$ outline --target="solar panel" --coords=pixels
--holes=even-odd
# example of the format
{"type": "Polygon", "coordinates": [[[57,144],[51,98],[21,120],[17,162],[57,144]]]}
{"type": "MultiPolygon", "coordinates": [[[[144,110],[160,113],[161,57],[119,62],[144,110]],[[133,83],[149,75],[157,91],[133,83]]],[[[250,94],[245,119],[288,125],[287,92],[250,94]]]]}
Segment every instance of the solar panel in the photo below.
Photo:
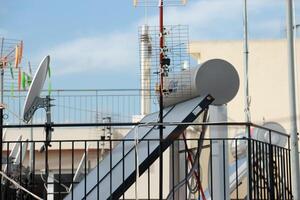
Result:
{"type": "MultiPolygon", "coordinates": [[[[135,147],[135,141],[132,142],[120,143],[112,150],[111,155],[106,156],[99,164],[99,166],[95,168],[86,176],[86,180],[83,179],[74,189],[73,192],[73,198],[77,199],[81,199],[85,197],[87,199],[97,199],[97,191],[99,191],[99,199],[117,199],[134,183],[136,178],[135,147]],[[97,169],[99,169],[99,181],[97,181],[97,169]],[[124,145],[124,154],[123,151],[123,143],[124,145]]],[[[135,139],[136,133],[138,133],[138,139],[154,139],[154,141],[148,144],[147,141],[139,141],[137,148],[140,174],[144,172],[159,156],[159,150],[160,146],[159,139],[159,129],[155,126],[135,126],[125,137],[125,139],[135,139]]],[[[210,96],[198,97],[182,103],[164,109],[164,122],[193,122],[208,106],[214,99],[210,96]]],[[[165,126],[163,136],[165,140],[162,144],[161,149],[166,150],[173,140],[179,136],[188,125],[181,125],[177,126],[165,126]]],[[[147,115],[140,122],[145,123],[158,122],[158,112],[147,115]]],[[[67,200],[72,198],[70,193],[65,199],[67,200]]]]}

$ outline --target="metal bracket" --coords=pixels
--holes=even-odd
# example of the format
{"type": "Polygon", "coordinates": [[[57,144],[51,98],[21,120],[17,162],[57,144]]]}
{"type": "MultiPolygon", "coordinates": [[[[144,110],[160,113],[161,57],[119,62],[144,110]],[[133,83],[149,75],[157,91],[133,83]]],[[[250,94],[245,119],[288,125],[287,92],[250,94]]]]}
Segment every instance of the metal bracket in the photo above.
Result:
{"type": "Polygon", "coordinates": [[[40,109],[38,108],[44,108],[46,111],[50,110],[50,107],[54,106],[49,103],[53,100],[55,99],[52,99],[48,96],[44,97],[46,98],[37,97],[35,98],[33,103],[30,109],[25,113],[24,114],[24,121],[27,123],[31,120],[36,110],[40,109]]]}

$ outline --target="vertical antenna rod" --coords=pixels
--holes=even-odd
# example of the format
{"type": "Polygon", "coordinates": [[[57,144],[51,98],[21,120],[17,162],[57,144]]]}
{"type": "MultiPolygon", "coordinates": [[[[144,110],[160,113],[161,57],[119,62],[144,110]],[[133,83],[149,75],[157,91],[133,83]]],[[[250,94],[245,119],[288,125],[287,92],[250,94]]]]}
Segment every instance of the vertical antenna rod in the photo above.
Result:
{"type": "MultiPolygon", "coordinates": [[[[1,72],[1,87],[0,110],[0,142],[0,171],[2,171],[2,162],[3,144],[3,108],[4,110],[3,101],[3,84],[4,70],[4,66],[2,63],[1,72]]],[[[1,59],[3,55],[4,38],[2,38],[1,44],[1,48],[0,57],[1,59]]],[[[2,196],[2,189],[1,191],[2,185],[2,179],[0,179],[0,193],[2,196]]]]}
{"type": "Polygon", "coordinates": [[[293,191],[294,199],[300,199],[300,184],[299,163],[299,156],[298,152],[299,150],[298,146],[297,123],[296,102],[295,79],[295,58],[294,47],[293,16],[293,0],[287,0],[287,31],[288,53],[288,61],[289,89],[290,102],[291,126],[291,159],[292,181],[292,187],[293,191]]]}
{"type": "Polygon", "coordinates": [[[245,120],[246,122],[250,122],[251,121],[250,110],[250,105],[249,86],[249,81],[248,76],[249,78],[248,69],[248,57],[249,53],[248,46],[248,21],[247,4],[247,0],[244,0],[244,104],[245,120]]]}
{"type": "Polygon", "coordinates": [[[162,149],[163,131],[163,127],[162,122],[163,124],[163,84],[164,68],[163,64],[164,52],[164,33],[163,14],[163,0],[160,0],[159,7],[159,18],[160,38],[160,84],[159,89],[160,95],[159,100],[159,123],[161,123],[160,127],[159,127],[160,147],[160,151],[159,149],[160,154],[159,159],[159,199],[162,200],[163,198],[163,154],[162,149]]]}

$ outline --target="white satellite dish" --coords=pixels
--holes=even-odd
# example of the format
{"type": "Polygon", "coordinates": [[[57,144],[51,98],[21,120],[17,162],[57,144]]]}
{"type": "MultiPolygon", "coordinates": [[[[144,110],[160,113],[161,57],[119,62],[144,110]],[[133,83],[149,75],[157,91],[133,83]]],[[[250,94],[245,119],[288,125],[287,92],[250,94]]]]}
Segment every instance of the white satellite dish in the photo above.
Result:
{"type": "Polygon", "coordinates": [[[20,143],[21,145],[20,141],[22,140],[22,136],[21,134],[18,138],[16,143],[14,143],[14,145],[12,149],[11,150],[10,155],[9,153],[9,157],[8,159],[9,163],[6,164],[3,168],[4,168],[3,171],[6,172],[7,168],[7,164],[11,164],[10,163],[11,160],[15,160],[16,156],[17,157],[19,149],[20,149],[20,143]]]}
{"type": "Polygon", "coordinates": [[[285,136],[278,133],[281,133],[286,134],[286,131],[279,123],[275,122],[267,122],[262,125],[262,126],[266,128],[274,131],[269,131],[264,129],[256,128],[254,129],[253,134],[253,138],[261,141],[269,143],[271,137],[271,144],[279,146],[284,148],[287,143],[287,139],[289,139],[285,136]],[[273,132],[275,131],[279,131],[277,132],[273,132]]]}
{"type": "MultiPolygon", "coordinates": [[[[86,150],[86,153],[84,153],[78,166],[73,178],[73,182],[79,182],[83,179],[83,175],[84,175],[86,169],[84,168],[84,164],[88,156],[89,144],[86,150]]],[[[72,189],[73,185],[71,184],[69,188],[69,193],[72,189]]]]}
{"type": "Polygon", "coordinates": [[[41,151],[44,151],[45,147],[46,146],[50,146],[51,137],[51,133],[53,130],[51,127],[51,106],[50,102],[52,99],[48,96],[44,97],[40,97],[41,91],[43,89],[44,83],[46,79],[48,70],[49,68],[50,60],[50,56],[48,55],[43,59],[38,68],[35,74],[26,97],[23,110],[23,117],[24,121],[28,123],[32,118],[36,110],[40,108],[44,108],[46,111],[46,123],[47,125],[45,129],[46,134],[46,138],[45,145],[42,146],[41,151]]]}
{"type": "Polygon", "coordinates": [[[18,165],[22,162],[24,162],[26,156],[28,145],[28,139],[27,141],[22,143],[22,150],[20,147],[19,150],[14,160],[14,163],[18,165]]]}
{"type": "Polygon", "coordinates": [[[39,66],[35,74],[26,97],[23,110],[23,117],[26,122],[29,122],[33,115],[36,110],[41,107],[39,104],[44,102],[38,102],[41,100],[40,95],[42,88],[43,90],[44,83],[46,79],[50,61],[50,56],[46,56],[42,61],[39,66]]]}

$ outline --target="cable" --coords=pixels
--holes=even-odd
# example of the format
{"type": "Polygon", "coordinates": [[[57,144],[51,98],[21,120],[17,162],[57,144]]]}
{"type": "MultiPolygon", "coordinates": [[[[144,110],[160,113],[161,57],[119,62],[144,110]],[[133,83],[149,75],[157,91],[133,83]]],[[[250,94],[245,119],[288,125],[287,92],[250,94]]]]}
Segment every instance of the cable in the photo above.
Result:
{"type": "MultiPolygon", "coordinates": [[[[197,168],[197,166],[199,162],[199,158],[201,153],[201,149],[203,142],[203,140],[207,127],[206,125],[203,125],[199,140],[200,140],[199,147],[198,145],[197,151],[195,155],[194,163],[190,163],[192,164],[192,168],[191,169],[185,178],[182,180],[174,187],[172,189],[168,195],[166,199],[169,200],[173,194],[175,192],[183,185],[187,182],[189,181],[189,180],[193,175],[193,174],[197,168]]],[[[205,110],[203,118],[203,122],[205,122],[207,121],[209,117],[208,114],[208,110],[205,110]]],[[[206,200],[206,198],[204,194],[203,189],[202,190],[202,199],[205,200],[206,200]]],[[[201,188],[202,188],[202,187],[201,183],[197,186],[201,188]]]]}
{"type": "Polygon", "coordinates": [[[6,179],[16,186],[18,188],[29,194],[36,199],[40,200],[44,200],[33,193],[29,191],[25,188],[20,185],[15,181],[7,176],[4,172],[0,171],[0,174],[6,179]]]}

